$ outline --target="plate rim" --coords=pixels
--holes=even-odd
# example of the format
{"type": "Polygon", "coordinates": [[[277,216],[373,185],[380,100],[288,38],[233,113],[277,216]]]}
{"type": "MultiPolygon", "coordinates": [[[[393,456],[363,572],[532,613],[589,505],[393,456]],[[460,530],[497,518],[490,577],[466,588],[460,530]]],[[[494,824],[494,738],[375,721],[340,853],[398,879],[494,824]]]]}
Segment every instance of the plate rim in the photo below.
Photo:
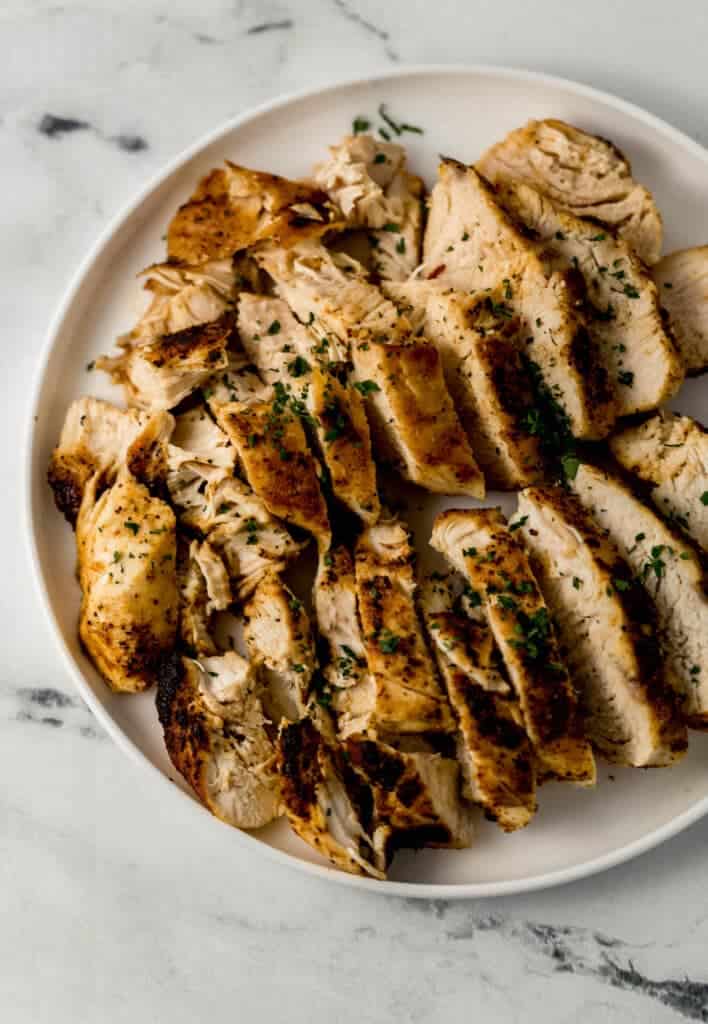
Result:
{"type": "Polygon", "coordinates": [[[179,799],[182,806],[191,805],[191,812],[211,822],[213,826],[228,828],[235,840],[250,856],[259,854],[294,871],[303,871],[311,876],[382,895],[442,900],[484,898],[543,890],[587,878],[631,860],[674,837],[708,814],[708,795],[666,823],[638,838],[598,857],[567,867],[515,880],[478,882],[430,883],[372,879],[355,876],[326,865],[312,863],[258,840],[257,835],[227,826],[214,817],[201,804],[179,790],[122,729],[96,697],[70,651],[51,609],[38,549],[38,518],[32,489],[36,456],[36,421],[48,363],[55,343],[90,271],[119,230],[162,185],[185,164],[225,136],[268,113],[306,99],[354,87],[408,77],[478,75],[520,83],[532,83],[565,90],[606,105],[644,123],[648,127],[691,152],[708,167],[708,150],[686,133],[634,103],[584,83],[539,71],[487,63],[455,64],[421,63],[340,79],[278,95],[219,124],[167,161],[109,220],[72,273],[51,318],[31,377],[29,409],[22,437],[22,500],[23,530],[35,588],[44,617],[71,680],[81,696],[118,748],[179,799]]]}

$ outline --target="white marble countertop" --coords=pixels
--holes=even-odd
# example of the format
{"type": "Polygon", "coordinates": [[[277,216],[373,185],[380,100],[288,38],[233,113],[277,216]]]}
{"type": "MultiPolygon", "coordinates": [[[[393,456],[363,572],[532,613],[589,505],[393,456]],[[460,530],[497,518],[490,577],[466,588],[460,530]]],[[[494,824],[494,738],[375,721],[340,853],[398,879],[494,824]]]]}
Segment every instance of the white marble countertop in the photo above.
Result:
{"type": "Polygon", "coordinates": [[[165,813],[160,785],[143,777],[104,735],[72,690],[41,615],[28,571],[19,504],[21,463],[20,426],[26,418],[26,397],[47,321],[77,263],[108,218],[171,156],[220,121],[280,92],[410,62],[486,62],[531,67],[579,79],[635,100],[707,143],[705,55],[708,9],[704,4],[630,0],[621,4],[468,0],[307,0],[5,0],[0,6],[0,165],[2,176],[1,316],[6,373],[1,406],[5,541],[0,593],[4,635],[0,701],[0,1019],[7,1024],[190,1022],[217,1019],[275,1021],[529,1022],[708,1021],[708,820],[631,864],[573,886],[534,895],[475,903],[414,902],[337,889],[227,846],[206,850],[187,809],[171,801],[165,813]]]}

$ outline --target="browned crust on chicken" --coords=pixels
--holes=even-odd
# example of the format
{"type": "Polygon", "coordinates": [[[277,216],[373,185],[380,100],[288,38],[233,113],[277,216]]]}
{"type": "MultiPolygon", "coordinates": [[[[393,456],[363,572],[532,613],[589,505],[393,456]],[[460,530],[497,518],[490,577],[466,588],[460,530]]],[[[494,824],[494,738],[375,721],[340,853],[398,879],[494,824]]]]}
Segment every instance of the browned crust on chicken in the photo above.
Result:
{"type": "Polygon", "coordinates": [[[212,170],[200,183],[191,199],[179,209],[169,225],[167,236],[168,259],[199,265],[207,260],[224,258],[266,239],[272,239],[285,246],[304,237],[318,237],[338,223],[339,215],[326,193],[304,182],[292,181],[275,175],[248,169],[226,161],[226,167],[212,170]]]}
{"type": "Polygon", "coordinates": [[[295,416],[285,410],[278,411],[273,404],[258,402],[248,404],[235,402],[219,406],[216,411],[217,421],[235,447],[249,483],[271,513],[314,534],[320,544],[327,546],[331,534],[327,507],[319,485],[315,462],[309,450],[301,423],[295,416]]]}

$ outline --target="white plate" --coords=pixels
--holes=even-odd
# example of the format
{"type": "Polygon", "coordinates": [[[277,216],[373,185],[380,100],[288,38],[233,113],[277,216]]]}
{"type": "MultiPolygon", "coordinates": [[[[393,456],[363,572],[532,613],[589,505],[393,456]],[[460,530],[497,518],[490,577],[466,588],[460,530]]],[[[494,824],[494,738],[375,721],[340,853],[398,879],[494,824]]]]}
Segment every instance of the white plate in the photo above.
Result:
{"type": "MultiPolygon", "coordinates": [[[[37,383],[28,451],[28,519],[33,557],[43,602],[73,679],[87,703],[116,742],[150,772],[178,782],[165,788],[181,798],[192,796],[173,770],[164,749],[151,694],[127,697],[111,694],[81,651],[75,634],[80,593],[74,576],[74,536],[55,510],[44,474],[69,402],[82,393],[118,398],[101,375],[86,373],[87,362],[112,348],[115,336],[130,328],[146,300],[134,275],[163,254],[161,238],[172,213],[191,191],[199,176],[226,157],[245,165],[293,176],[305,175],[327,146],[348,131],[355,115],[372,114],[383,100],[393,114],[425,127],[425,135],[405,135],[412,167],[432,181],[439,152],[472,162],[491,143],[530,118],[555,116],[612,139],[631,158],[637,177],[653,190],[666,222],[666,249],[708,242],[708,153],[681,133],[632,105],[577,84],[531,73],[488,67],[404,69],[394,74],[277,100],[241,117],[205,138],[177,159],[109,226],[78,271],[51,329],[37,383]]],[[[582,877],[630,858],[673,835],[708,812],[708,735],[692,734],[690,755],[674,770],[606,770],[592,793],[557,784],[542,787],[539,813],[528,828],[510,837],[482,821],[475,846],[466,852],[428,851],[398,855],[389,883],[360,879],[332,870],[281,822],[251,836],[219,825],[193,800],[203,828],[205,852],[214,840],[246,845],[254,857],[269,855],[338,882],[410,896],[483,896],[540,888],[582,877]]],[[[675,407],[698,416],[706,404],[708,380],[687,382],[675,407]]]]}

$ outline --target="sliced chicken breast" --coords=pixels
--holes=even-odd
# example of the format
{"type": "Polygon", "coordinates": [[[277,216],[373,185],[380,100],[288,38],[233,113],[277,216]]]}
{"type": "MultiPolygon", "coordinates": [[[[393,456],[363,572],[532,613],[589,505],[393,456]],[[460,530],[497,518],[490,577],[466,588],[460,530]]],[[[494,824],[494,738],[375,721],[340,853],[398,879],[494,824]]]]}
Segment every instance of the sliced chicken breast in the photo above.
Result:
{"type": "Polygon", "coordinates": [[[218,467],[233,472],[236,460],[236,454],[226,435],[217,425],[207,410],[202,404],[176,416],[174,430],[170,438],[171,444],[191,455],[193,459],[210,466],[218,467]]]}
{"type": "Polygon", "coordinates": [[[185,541],[178,548],[179,620],[179,631],[181,639],[187,650],[195,652],[196,656],[205,655],[210,656],[218,653],[211,631],[214,613],[227,609],[232,602],[232,594],[229,575],[223,560],[207,541],[192,540],[190,544],[185,541]]]}
{"type": "Polygon", "coordinates": [[[458,756],[464,779],[463,794],[478,805],[507,832],[527,825],[536,810],[533,750],[523,727],[518,702],[509,699],[510,688],[494,663],[495,646],[490,627],[482,615],[476,622],[462,609],[453,578],[436,573],[424,581],[421,594],[421,604],[426,627],[458,726],[458,756]]]}
{"type": "Polygon", "coordinates": [[[519,316],[526,341],[525,355],[538,369],[548,391],[560,406],[576,438],[597,439],[606,435],[615,415],[606,375],[579,312],[570,277],[560,272],[551,273],[540,258],[532,241],[511,221],[500,206],[490,186],[472,168],[446,158],[440,166],[439,177],[431,195],[429,215],[424,237],[424,276],[455,290],[476,292],[504,287],[504,304],[496,310],[505,316],[519,316]]]}
{"type": "Polygon", "coordinates": [[[560,120],[549,119],[529,122],[489,149],[476,165],[485,178],[496,184],[518,181],[534,186],[556,203],[578,216],[592,218],[617,231],[632,247],[646,264],[651,265],[660,258],[663,231],[661,217],[651,193],[633,179],[629,162],[616,146],[607,140],[580,130],[560,120]]]}
{"type": "Polygon", "coordinates": [[[367,690],[374,684],[370,678],[363,634],[359,616],[354,563],[351,553],[346,547],[340,545],[320,555],[313,591],[314,606],[319,634],[326,640],[329,650],[329,661],[324,670],[325,677],[334,693],[334,708],[339,711],[337,691],[364,684],[363,689],[367,690]]]}
{"type": "Polygon", "coordinates": [[[95,365],[109,373],[114,383],[123,387],[127,403],[132,406],[156,411],[174,408],[215,373],[228,367],[227,349],[234,325],[232,313],[227,313],[216,320],[161,337],[129,350],[117,357],[100,357],[95,365]]]}
{"type": "Polygon", "coordinates": [[[339,725],[347,732],[413,733],[451,731],[453,727],[449,706],[424,638],[416,605],[416,583],[413,567],[413,554],[408,533],[403,524],[395,520],[385,520],[363,532],[358,541],[355,554],[356,587],[370,680],[342,692],[339,705],[342,712],[339,725]]]}
{"type": "Polygon", "coordinates": [[[312,185],[241,167],[227,161],[225,167],[214,169],[201,181],[189,201],[181,206],[169,225],[167,236],[167,248],[169,261],[182,261],[196,266],[208,260],[221,260],[267,239],[273,239],[285,247],[301,237],[317,237],[341,224],[341,214],[322,191],[312,185]]]}
{"type": "Polygon", "coordinates": [[[291,826],[297,835],[339,868],[354,874],[383,878],[385,866],[376,850],[376,840],[373,834],[373,803],[370,789],[355,772],[338,744],[327,741],[308,717],[297,722],[284,725],[278,740],[278,763],[286,812],[291,826]]]}
{"type": "Polygon", "coordinates": [[[483,496],[483,479],[446,388],[437,350],[423,339],[411,339],[411,326],[392,302],[366,280],[362,266],[347,257],[335,257],[321,246],[308,245],[286,252],[282,250],[264,251],[258,258],[276,282],[279,292],[303,323],[310,321],[330,359],[352,360],[357,388],[364,394],[376,447],[407,479],[433,492],[483,496]]]}
{"type": "Polygon", "coordinates": [[[674,337],[689,376],[708,371],[708,245],[669,253],[652,268],[653,277],[659,290],[660,301],[669,318],[674,337]]]}
{"type": "MultiPolygon", "coordinates": [[[[121,466],[125,465],[132,445],[145,431],[150,421],[150,415],[137,410],[123,410],[105,401],[87,396],[76,400],[69,406],[58,444],[50,460],[48,478],[58,508],[72,525],[76,522],[84,491],[89,481],[97,474],[105,484],[113,483],[121,466]]],[[[167,413],[158,417],[157,427],[166,435],[170,432],[174,422],[167,413]]]]}
{"type": "Polygon", "coordinates": [[[588,327],[608,376],[618,416],[654,409],[674,395],[682,383],[684,372],[682,361],[662,317],[656,285],[628,242],[617,237],[611,232],[562,210],[540,192],[528,185],[510,183],[499,187],[497,194],[503,207],[539,240],[541,256],[552,270],[577,270],[583,278],[587,300],[585,308],[588,327]]]}
{"type": "Polygon", "coordinates": [[[704,551],[708,552],[708,431],[699,423],[689,417],[663,410],[637,426],[629,427],[610,439],[610,446],[617,461],[627,470],[651,485],[651,499],[661,513],[695,540],[704,551]]]}
{"type": "Polygon", "coordinates": [[[591,749],[581,733],[576,696],[561,658],[553,624],[524,550],[498,509],[466,510],[449,510],[436,517],[431,543],[465,577],[484,611],[520,703],[524,726],[544,770],[559,779],[586,784],[594,784],[595,768],[591,749]]]}
{"type": "Polygon", "coordinates": [[[327,506],[320,487],[315,460],[310,452],[300,418],[291,411],[287,394],[284,390],[277,391],[272,402],[234,402],[219,406],[215,410],[218,423],[236,449],[242,469],[252,489],[272,514],[312,533],[323,548],[329,547],[331,535],[327,506]]]}
{"type": "Polygon", "coordinates": [[[543,476],[543,461],[539,439],[526,427],[535,401],[521,353],[521,321],[516,317],[509,317],[502,290],[473,296],[436,286],[436,282],[416,280],[387,286],[385,290],[436,347],[440,353],[445,379],[460,420],[470,440],[475,457],[482,468],[487,486],[507,490],[538,481],[543,476]]]}
{"type": "Polygon", "coordinates": [[[160,662],[175,646],[178,621],[178,599],[176,573],[176,538],[174,513],[166,503],[155,497],[124,468],[112,486],[99,495],[97,474],[86,484],[77,520],[78,572],[82,593],[79,627],[81,642],[96,667],[112,689],[119,692],[136,692],[152,686],[160,662]]]}
{"type": "Polygon", "coordinates": [[[518,511],[521,534],[531,553],[534,569],[559,633],[564,657],[580,693],[586,735],[609,762],[642,767],[670,765],[687,750],[687,734],[673,693],[664,681],[653,607],[641,584],[633,579],[629,566],[575,497],[558,488],[530,488],[520,493],[518,511]]]}
{"type": "Polygon", "coordinates": [[[695,550],[615,477],[590,465],[582,464],[572,482],[573,491],[613,542],[653,601],[656,608],[659,640],[664,656],[667,679],[682,697],[684,713],[690,727],[708,728],[708,590],[703,568],[695,550]]]}
{"type": "Polygon", "coordinates": [[[380,280],[403,281],[414,271],[420,261],[423,215],[423,188],[421,180],[407,171],[405,149],[397,144],[379,141],[366,133],[346,137],[337,145],[330,148],[330,158],[315,169],[315,180],[343,212],[348,227],[367,229],[370,243],[373,249],[373,267],[380,280]]]}
{"type": "Polygon", "coordinates": [[[471,810],[460,801],[460,769],[456,761],[436,754],[399,750],[381,741],[351,737],[343,744],[352,766],[372,788],[374,807],[374,821],[392,829],[393,833],[389,848],[429,846],[438,847],[465,848],[471,844],[473,832],[471,810]]]}
{"type": "Polygon", "coordinates": [[[265,685],[263,698],[266,713],[276,725],[284,718],[290,721],[298,721],[306,712],[317,662],[314,640],[308,616],[302,604],[276,574],[272,573],[265,576],[258,584],[244,607],[244,635],[252,664],[261,666],[265,685]]]}
{"type": "Polygon", "coordinates": [[[234,651],[197,660],[175,658],[162,671],[158,686],[157,707],[170,759],[211,813],[228,824],[244,829],[254,829],[264,826],[282,814],[280,780],[275,767],[276,751],[268,734],[260,698],[260,684],[252,666],[234,651]]]}
{"type": "Polygon", "coordinates": [[[265,381],[273,386],[279,384],[309,419],[316,435],[320,452],[328,470],[333,494],[366,523],[375,522],[380,512],[380,504],[376,486],[376,471],[371,452],[371,439],[362,396],[356,388],[348,382],[344,368],[319,357],[314,350],[320,347],[317,337],[297,320],[283,300],[244,293],[240,299],[238,309],[238,328],[244,348],[265,381]]]}

